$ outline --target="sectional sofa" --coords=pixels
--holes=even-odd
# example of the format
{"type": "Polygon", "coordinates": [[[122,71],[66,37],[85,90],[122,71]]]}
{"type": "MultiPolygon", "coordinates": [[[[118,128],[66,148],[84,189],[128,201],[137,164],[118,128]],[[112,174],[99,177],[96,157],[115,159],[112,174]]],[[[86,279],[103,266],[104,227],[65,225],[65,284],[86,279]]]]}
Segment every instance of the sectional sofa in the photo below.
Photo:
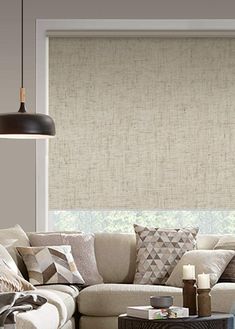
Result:
{"type": "MultiPolygon", "coordinates": [[[[98,233],[95,236],[95,251],[99,271],[103,278],[105,283],[90,286],[79,291],[75,286],[58,285],[44,286],[38,287],[37,293],[44,295],[48,299],[48,303],[37,310],[19,314],[17,318],[17,328],[28,329],[54,329],[58,328],[69,329],[75,328],[86,329],[117,329],[118,325],[117,318],[119,314],[125,313],[127,305],[148,305],[150,295],[173,295],[175,305],[182,305],[182,293],[181,288],[165,286],[143,285],[136,285],[132,283],[135,274],[136,250],[136,242],[134,234],[120,234],[98,233]]],[[[212,290],[212,310],[218,312],[228,312],[235,313],[235,283],[217,283],[212,290]]],[[[197,249],[213,249],[221,236],[217,235],[199,235],[197,239],[197,249]]]]}

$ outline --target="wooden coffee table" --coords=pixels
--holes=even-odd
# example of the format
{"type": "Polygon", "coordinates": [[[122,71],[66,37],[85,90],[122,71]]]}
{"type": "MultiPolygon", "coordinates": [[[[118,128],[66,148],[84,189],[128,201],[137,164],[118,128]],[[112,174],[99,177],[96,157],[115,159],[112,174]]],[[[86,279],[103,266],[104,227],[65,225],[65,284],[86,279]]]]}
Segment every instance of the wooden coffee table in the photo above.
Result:
{"type": "Polygon", "coordinates": [[[210,317],[202,317],[192,316],[188,318],[182,319],[177,319],[155,320],[148,320],[139,318],[129,317],[125,315],[120,315],[118,319],[118,329],[234,329],[234,316],[231,314],[215,313],[210,317]]]}

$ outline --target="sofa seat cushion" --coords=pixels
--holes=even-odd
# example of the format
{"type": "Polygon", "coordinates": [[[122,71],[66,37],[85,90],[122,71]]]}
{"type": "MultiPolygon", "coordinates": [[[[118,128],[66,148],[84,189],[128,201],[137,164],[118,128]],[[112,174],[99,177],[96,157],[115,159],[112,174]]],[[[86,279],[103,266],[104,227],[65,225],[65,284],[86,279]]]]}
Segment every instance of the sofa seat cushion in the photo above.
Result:
{"type": "Polygon", "coordinates": [[[235,283],[218,283],[212,288],[211,292],[212,308],[213,312],[219,312],[230,313],[235,314],[235,283]]]}
{"type": "Polygon", "coordinates": [[[182,289],[168,286],[146,285],[122,284],[100,284],[85,288],[79,293],[78,300],[78,308],[79,312],[83,315],[94,316],[116,316],[126,312],[126,307],[128,306],[149,305],[150,296],[155,295],[172,295],[174,298],[174,303],[177,305],[182,305],[182,289]]]}
{"type": "Polygon", "coordinates": [[[81,316],[79,320],[79,329],[88,329],[86,328],[93,329],[117,329],[118,327],[118,318],[117,316],[111,317],[103,317],[85,316],[81,316]]]}

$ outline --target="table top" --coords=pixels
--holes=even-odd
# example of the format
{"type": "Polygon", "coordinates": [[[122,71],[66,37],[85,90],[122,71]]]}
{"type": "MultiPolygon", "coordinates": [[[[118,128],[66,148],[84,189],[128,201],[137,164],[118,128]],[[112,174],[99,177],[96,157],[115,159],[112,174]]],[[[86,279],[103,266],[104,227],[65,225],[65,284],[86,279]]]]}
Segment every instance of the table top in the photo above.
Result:
{"type": "Polygon", "coordinates": [[[233,314],[219,313],[214,313],[209,317],[204,317],[192,316],[185,318],[171,319],[151,320],[134,317],[130,317],[125,314],[118,316],[120,317],[124,320],[132,320],[136,321],[136,320],[140,321],[159,322],[164,323],[162,322],[173,323],[192,322],[205,322],[233,318],[234,316],[233,314]]]}

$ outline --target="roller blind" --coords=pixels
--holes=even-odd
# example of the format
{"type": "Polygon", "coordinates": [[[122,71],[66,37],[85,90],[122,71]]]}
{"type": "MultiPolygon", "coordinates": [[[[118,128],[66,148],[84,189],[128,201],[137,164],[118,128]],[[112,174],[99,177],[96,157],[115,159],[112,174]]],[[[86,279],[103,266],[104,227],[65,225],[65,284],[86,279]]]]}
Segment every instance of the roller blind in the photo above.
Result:
{"type": "Polygon", "coordinates": [[[175,39],[159,38],[62,38],[50,38],[49,53],[49,112],[56,120],[57,137],[50,142],[49,153],[49,206],[51,210],[60,209],[222,209],[235,208],[235,39],[217,38],[181,38],[175,39]]]}

